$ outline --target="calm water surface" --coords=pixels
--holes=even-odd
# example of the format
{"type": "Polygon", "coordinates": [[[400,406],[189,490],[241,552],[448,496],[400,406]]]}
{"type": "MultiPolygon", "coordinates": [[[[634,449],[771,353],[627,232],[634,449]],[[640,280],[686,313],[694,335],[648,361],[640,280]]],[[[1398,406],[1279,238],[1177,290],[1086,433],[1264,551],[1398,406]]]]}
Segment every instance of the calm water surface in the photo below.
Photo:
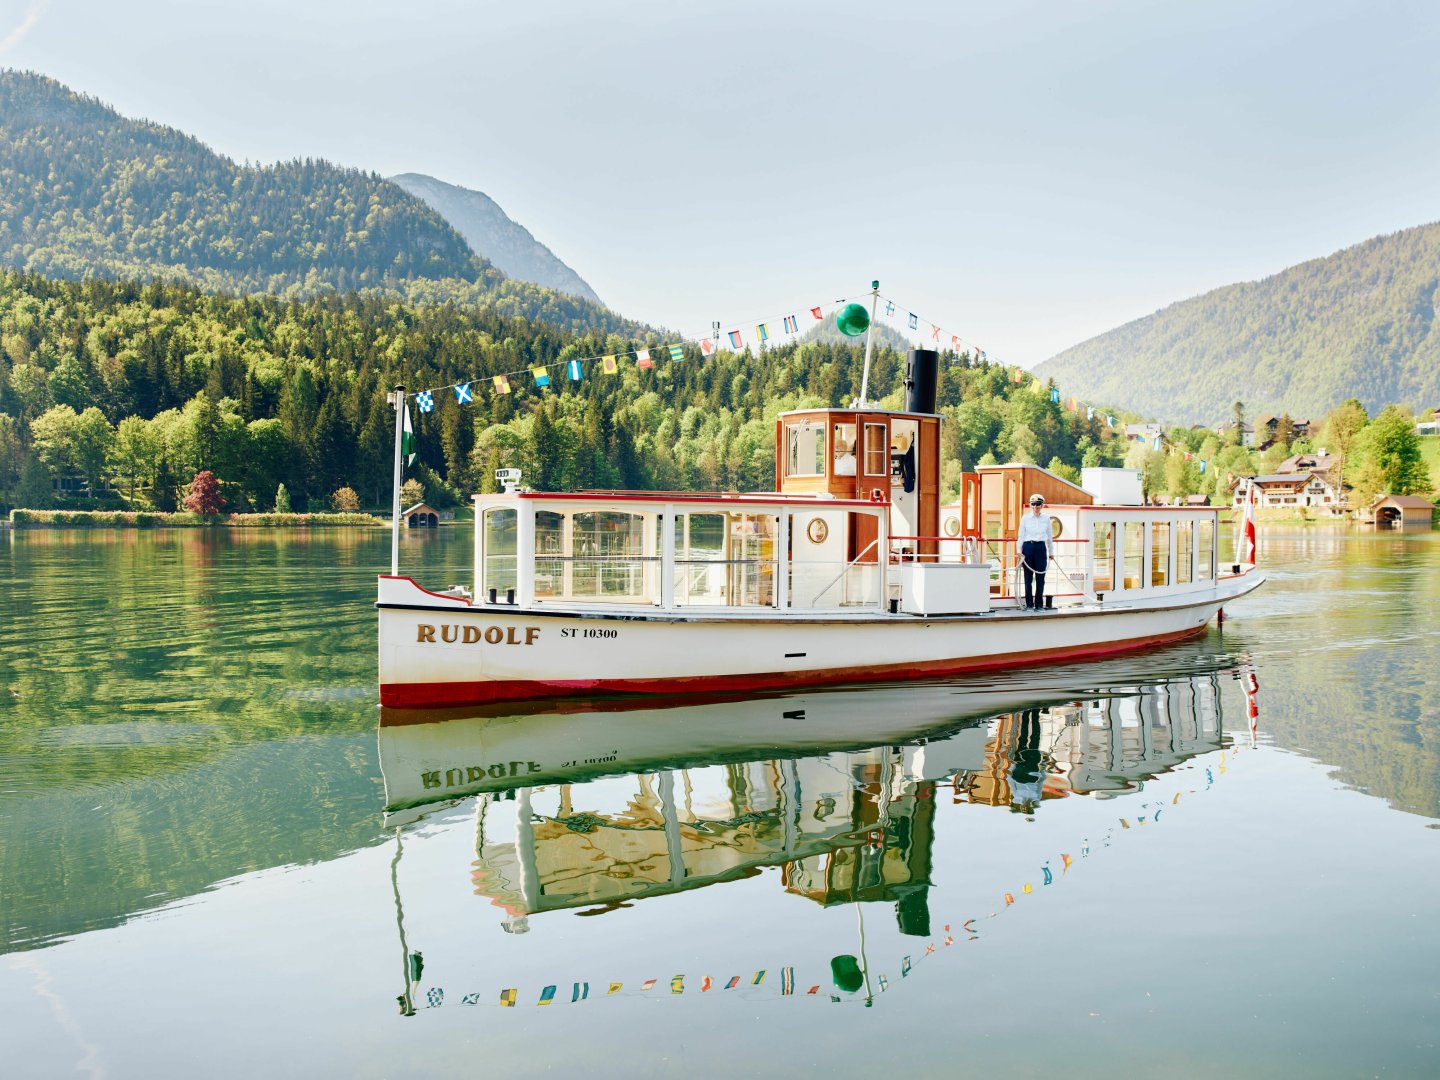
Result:
{"type": "MultiPolygon", "coordinates": [[[[0,1029],[5,1077],[426,1076],[479,1068],[504,1075],[905,1075],[1432,1076],[1440,1071],[1440,752],[1440,538],[1316,530],[1262,538],[1270,581],[1199,642],[1131,657],[979,679],[729,701],[483,716],[383,713],[375,707],[374,574],[389,563],[386,532],[0,532],[0,1029]]],[[[467,579],[467,529],[407,538],[403,563],[429,584],[467,579]]]]}

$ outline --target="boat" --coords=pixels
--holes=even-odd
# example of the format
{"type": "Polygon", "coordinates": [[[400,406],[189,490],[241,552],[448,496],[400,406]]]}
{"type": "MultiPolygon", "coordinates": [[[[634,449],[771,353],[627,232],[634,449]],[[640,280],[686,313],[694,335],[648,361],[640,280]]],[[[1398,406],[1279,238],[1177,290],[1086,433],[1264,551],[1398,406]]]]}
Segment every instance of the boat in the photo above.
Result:
{"type": "MultiPolygon", "coordinates": [[[[1032,464],[989,465],[961,474],[958,501],[942,501],[941,416],[935,411],[939,353],[917,348],[907,358],[904,409],[875,408],[862,396],[848,408],[804,408],[776,419],[774,492],[538,492],[524,487],[522,469],[500,469],[501,492],[474,495],[474,572],[470,582],[430,589],[398,570],[398,511],[390,572],[378,581],[380,701],[389,708],[434,708],[592,695],[738,693],[894,681],[1094,658],[1198,636],[1225,606],[1262,584],[1251,543],[1241,547],[1249,561],[1221,563],[1220,507],[1147,505],[1099,471],[1087,489],[1032,464]],[[1017,532],[1033,495],[1043,496],[1055,541],[1045,608],[1025,607],[1017,532]]],[[[396,491],[406,391],[396,387],[396,491]]]]}

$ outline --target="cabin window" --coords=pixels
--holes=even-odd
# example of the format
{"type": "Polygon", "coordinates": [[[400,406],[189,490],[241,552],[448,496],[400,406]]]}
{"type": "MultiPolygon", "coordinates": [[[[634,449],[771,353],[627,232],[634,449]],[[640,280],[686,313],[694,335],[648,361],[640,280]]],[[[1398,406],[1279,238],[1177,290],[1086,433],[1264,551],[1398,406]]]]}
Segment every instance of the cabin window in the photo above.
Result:
{"type": "Polygon", "coordinates": [[[866,423],[864,427],[865,434],[864,461],[865,474],[871,476],[883,476],[889,473],[888,443],[886,437],[886,429],[884,424],[866,423]]]}
{"type": "Polygon", "coordinates": [[[1168,579],[1170,548],[1170,524],[1165,522],[1153,522],[1151,526],[1151,586],[1162,587],[1168,584],[1168,579]]]}
{"type": "Polygon", "coordinates": [[[674,580],[675,604],[685,606],[773,606],[778,516],[733,512],[679,513],[675,519],[675,551],[674,580]]]}
{"type": "Polygon", "coordinates": [[[1212,518],[1199,523],[1199,531],[1197,549],[1197,565],[1196,576],[1198,580],[1208,580],[1214,578],[1214,562],[1216,521],[1212,518]]]}
{"type": "Polygon", "coordinates": [[[495,589],[498,598],[503,599],[508,591],[517,587],[517,514],[514,508],[488,509],[484,515],[481,596],[488,595],[488,590],[495,589]]]}
{"type": "Polygon", "coordinates": [[[565,516],[559,512],[549,511],[537,511],[535,515],[535,528],[534,593],[537,598],[556,598],[568,594],[565,582],[567,560],[565,558],[565,516]]]}
{"type": "Polygon", "coordinates": [[[611,511],[578,512],[572,516],[571,596],[617,602],[650,600],[655,594],[653,575],[656,560],[656,545],[652,542],[647,553],[645,515],[611,511]]]}
{"type": "Polygon", "coordinates": [[[1176,524],[1176,550],[1175,583],[1180,584],[1190,583],[1192,577],[1192,570],[1195,522],[1187,521],[1176,524]]]}
{"type": "Polygon", "coordinates": [[[1126,522],[1124,526],[1124,541],[1123,560],[1124,566],[1123,589],[1138,589],[1144,587],[1145,528],[1143,522],[1126,522]]]}
{"type": "Polygon", "coordinates": [[[1099,522],[1094,525],[1092,534],[1093,554],[1092,587],[1095,592],[1105,592],[1114,589],[1115,553],[1115,522],[1099,522]]]}
{"type": "Polygon", "coordinates": [[[792,477],[819,476],[825,473],[825,426],[823,420],[805,420],[786,424],[786,475],[792,477]]]}
{"type": "Polygon", "coordinates": [[[856,426],[852,423],[838,423],[833,426],[832,442],[833,450],[832,476],[854,476],[856,472],[856,426]]]}
{"type": "Polygon", "coordinates": [[[658,517],[619,511],[535,512],[534,594],[537,599],[559,599],[624,603],[658,603],[658,517]],[[647,521],[654,522],[647,542],[647,521]]]}

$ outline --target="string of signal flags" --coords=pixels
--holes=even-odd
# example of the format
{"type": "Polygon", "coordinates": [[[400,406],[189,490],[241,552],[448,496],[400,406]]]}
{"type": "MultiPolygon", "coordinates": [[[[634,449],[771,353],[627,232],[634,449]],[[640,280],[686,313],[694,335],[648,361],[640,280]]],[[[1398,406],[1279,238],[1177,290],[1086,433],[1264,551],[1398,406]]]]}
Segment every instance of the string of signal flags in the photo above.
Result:
{"type": "MultiPolygon", "coordinates": [[[[421,413],[432,412],[452,394],[457,406],[475,405],[486,386],[495,397],[513,394],[528,384],[542,391],[560,384],[581,382],[598,368],[606,376],[618,375],[624,366],[652,371],[659,363],[678,363],[687,360],[686,341],[696,341],[701,359],[711,358],[722,348],[737,352],[797,338],[831,316],[872,297],[869,293],[825,303],[795,307],[791,312],[744,320],[725,332],[712,331],[680,340],[626,351],[570,359],[429,388],[410,393],[421,413]]],[[[929,330],[929,343],[947,344],[956,353],[969,351],[980,362],[992,362],[988,352],[960,334],[954,333],[906,308],[903,325],[926,341],[922,326],[929,330]]],[[[876,317],[893,323],[900,318],[901,306],[885,296],[876,294],[876,317]]],[[[865,329],[845,331],[855,337],[865,329]]],[[[1024,370],[1016,367],[1017,383],[1024,370]]]]}
{"type": "MultiPolygon", "coordinates": [[[[1061,390],[1023,367],[1004,364],[968,338],[950,330],[877,291],[796,308],[790,313],[743,320],[728,331],[702,334],[679,341],[611,353],[569,359],[489,376],[475,376],[465,381],[427,388],[410,394],[421,414],[432,412],[451,394],[457,406],[475,405],[487,383],[493,396],[511,395],[524,386],[525,379],[542,392],[558,384],[579,383],[598,366],[603,376],[618,376],[623,366],[652,371],[660,363],[678,363],[687,361],[686,341],[696,340],[701,359],[710,359],[723,347],[732,352],[748,351],[753,345],[763,348],[772,341],[796,340],[832,314],[844,334],[857,337],[868,329],[869,315],[860,302],[867,299],[874,302],[876,320],[884,319],[892,328],[899,322],[923,344],[947,347],[956,354],[968,352],[981,363],[996,363],[1010,371],[1014,384],[1042,393],[1047,387],[1052,404],[1062,404],[1061,390]],[[858,314],[847,329],[845,317],[854,315],[858,314]]],[[[1070,412],[1078,415],[1083,408],[1087,421],[1094,421],[1098,411],[1072,395],[1063,403],[1070,412]]],[[[1156,432],[1135,435],[1136,441],[1160,449],[1164,435],[1156,432]]],[[[1107,412],[1101,416],[1106,427],[1114,430],[1117,419],[1107,412]]],[[[1199,470],[1203,475],[1209,463],[1200,459],[1199,470]]],[[[1186,462],[1194,455],[1184,452],[1186,462]]]]}

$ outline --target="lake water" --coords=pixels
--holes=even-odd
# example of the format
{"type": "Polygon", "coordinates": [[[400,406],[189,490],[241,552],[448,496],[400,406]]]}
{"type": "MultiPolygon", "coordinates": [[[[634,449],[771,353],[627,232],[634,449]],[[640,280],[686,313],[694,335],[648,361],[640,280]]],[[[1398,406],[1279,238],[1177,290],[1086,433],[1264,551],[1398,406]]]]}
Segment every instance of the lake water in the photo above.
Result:
{"type": "MultiPolygon", "coordinates": [[[[0,1071],[7,1077],[429,1076],[454,1073],[661,1076],[947,1075],[1432,1076],[1440,1071],[1440,786],[1440,537],[1318,530],[1261,536],[1269,582],[1196,643],[1102,662],[900,687],[519,717],[383,714],[375,706],[374,574],[388,565],[388,533],[349,531],[0,532],[0,1071]]],[[[468,529],[407,537],[401,563],[430,585],[467,580],[468,529]]]]}

